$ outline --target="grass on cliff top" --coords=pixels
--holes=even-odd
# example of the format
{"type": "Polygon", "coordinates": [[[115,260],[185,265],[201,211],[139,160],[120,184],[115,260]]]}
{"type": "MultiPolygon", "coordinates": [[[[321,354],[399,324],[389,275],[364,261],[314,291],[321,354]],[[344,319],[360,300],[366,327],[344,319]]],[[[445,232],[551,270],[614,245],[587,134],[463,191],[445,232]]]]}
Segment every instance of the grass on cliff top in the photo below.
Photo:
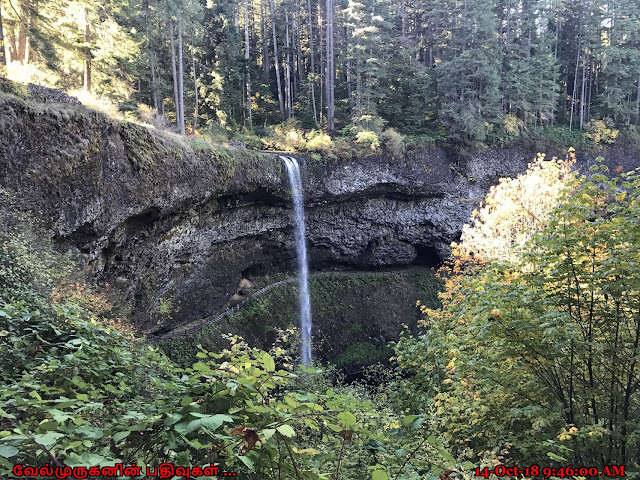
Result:
{"type": "MultiPolygon", "coordinates": [[[[25,85],[0,77],[0,105],[4,105],[7,114],[0,117],[0,126],[3,130],[13,128],[17,116],[21,117],[23,128],[37,136],[47,137],[54,135],[59,139],[41,153],[51,160],[52,169],[50,174],[70,175],[76,167],[85,162],[88,157],[97,153],[104,139],[104,133],[100,126],[104,123],[95,117],[105,114],[81,104],[50,101],[43,102],[33,98],[25,85]]],[[[219,144],[214,144],[202,138],[191,136],[184,137],[170,132],[158,130],[147,124],[105,117],[105,121],[110,122],[121,138],[127,158],[138,170],[151,170],[161,161],[181,161],[185,158],[189,158],[193,161],[207,161],[216,163],[219,168],[219,174],[216,178],[223,182],[231,178],[238,163],[254,163],[258,160],[265,158],[261,153],[219,144]]]]}

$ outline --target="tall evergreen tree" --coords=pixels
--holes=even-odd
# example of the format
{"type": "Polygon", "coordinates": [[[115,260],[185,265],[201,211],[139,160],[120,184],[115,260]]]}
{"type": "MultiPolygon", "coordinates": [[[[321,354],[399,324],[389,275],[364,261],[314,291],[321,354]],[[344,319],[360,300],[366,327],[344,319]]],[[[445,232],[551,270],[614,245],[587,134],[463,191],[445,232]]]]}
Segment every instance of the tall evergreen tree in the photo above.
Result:
{"type": "Polygon", "coordinates": [[[500,74],[500,50],[497,37],[495,6],[494,1],[456,0],[445,0],[449,14],[443,25],[450,32],[451,38],[441,62],[437,67],[439,97],[441,102],[440,119],[447,129],[449,139],[462,155],[480,147],[486,138],[489,124],[499,122],[501,115],[500,74]]]}

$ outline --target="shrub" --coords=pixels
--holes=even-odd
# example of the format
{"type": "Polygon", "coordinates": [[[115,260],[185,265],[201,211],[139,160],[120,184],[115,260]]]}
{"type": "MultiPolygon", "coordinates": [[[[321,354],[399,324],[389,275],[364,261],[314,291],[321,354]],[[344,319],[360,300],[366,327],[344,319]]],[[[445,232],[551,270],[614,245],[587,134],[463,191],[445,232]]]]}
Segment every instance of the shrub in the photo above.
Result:
{"type": "Polygon", "coordinates": [[[387,151],[394,157],[399,157],[403,155],[405,150],[405,137],[392,128],[388,128],[381,134],[380,139],[382,144],[387,151]]]}
{"type": "Polygon", "coordinates": [[[606,118],[603,120],[592,120],[585,125],[587,133],[585,133],[585,137],[593,141],[594,145],[603,144],[614,144],[619,134],[619,130],[614,128],[613,120],[606,118]]]}
{"type": "Polygon", "coordinates": [[[203,133],[203,137],[207,140],[212,143],[227,143],[229,138],[228,135],[227,130],[218,123],[216,122],[210,121],[207,126],[203,133]]]}
{"type": "Polygon", "coordinates": [[[519,134],[522,123],[515,115],[509,114],[504,117],[504,129],[508,135],[517,135],[519,134]]]}
{"type": "Polygon", "coordinates": [[[306,149],[310,151],[324,151],[328,150],[333,146],[333,142],[330,136],[325,133],[316,130],[312,130],[312,131],[305,135],[306,142],[306,149]]]}
{"type": "MultiPolygon", "coordinates": [[[[405,386],[409,398],[438,418],[444,435],[462,450],[474,444],[474,460],[481,460],[481,451],[492,452],[493,459],[509,464],[559,461],[561,466],[589,459],[594,467],[627,462],[640,447],[640,396],[637,389],[627,389],[638,377],[638,339],[640,335],[640,274],[636,266],[640,261],[639,199],[640,175],[636,172],[609,177],[601,159],[590,169],[589,178],[570,176],[569,187],[560,193],[558,205],[534,226],[526,203],[512,213],[525,218],[492,230],[500,237],[502,228],[536,231],[528,240],[507,245],[515,255],[490,256],[493,262],[482,263],[467,255],[476,248],[474,244],[454,251],[455,264],[448,274],[441,309],[422,308],[424,333],[416,339],[402,338],[396,350],[400,366],[414,375],[405,386]]],[[[509,202],[522,196],[517,194],[501,197],[509,202]]],[[[477,236],[462,239],[475,242],[477,236]]]]}
{"type": "Polygon", "coordinates": [[[628,125],[621,130],[620,134],[620,138],[630,144],[635,146],[640,147],[640,126],[636,125],[628,125]]]}
{"type": "Polygon", "coordinates": [[[361,131],[357,133],[356,139],[356,143],[360,144],[369,148],[374,151],[380,147],[380,140],[378,136],[375,132],[371,131],[361,131]]]}

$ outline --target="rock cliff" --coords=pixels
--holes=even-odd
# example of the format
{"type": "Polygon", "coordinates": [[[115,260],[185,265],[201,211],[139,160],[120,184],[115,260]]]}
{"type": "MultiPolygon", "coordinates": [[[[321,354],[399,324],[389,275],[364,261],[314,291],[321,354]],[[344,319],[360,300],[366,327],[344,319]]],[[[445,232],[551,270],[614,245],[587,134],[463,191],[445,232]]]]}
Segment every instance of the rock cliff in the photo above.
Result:
{"type": "MultiPolygon", "coordinates": [[[[113,284],[133,307],[136,323],[142,331],[164,330],[217,311],[236,293],[242,278],[292,269],[295,263],[289,185],[278,156],[212,146],[202,141],[164,134],[135,124],[115,121],[100,113],[69,103],[40,103],[0,93],[0,185],[24,208],[36,212],[52,230],[57,244],[76,259],[92,282],[113,284]]],[[[409,152],[402,160],[381,155],[355,161],[303,162],[309,252],[313,269],[350,268],[365,269],[439,263],[447,254],[450,242],[457,239],[472,210],[498,178],[522,172],[536,152],[516,148],[482,153],[461,168],[451,164],[444,149],[435,147],[409,152]]],[[[621,150],[610,153],[614,163],[637,167],[639,155],[621,150]]],[[[588,165],[593,156],[581,154],[581,162],[588,165]]]]}

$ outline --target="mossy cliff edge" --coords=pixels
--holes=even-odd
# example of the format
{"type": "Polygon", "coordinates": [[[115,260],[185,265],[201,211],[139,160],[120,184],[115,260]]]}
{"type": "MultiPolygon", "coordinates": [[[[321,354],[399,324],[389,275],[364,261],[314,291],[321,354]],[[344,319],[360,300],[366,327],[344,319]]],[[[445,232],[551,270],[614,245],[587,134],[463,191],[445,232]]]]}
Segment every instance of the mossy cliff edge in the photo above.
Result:
{"type": "MultiPolygon", "coordinates": [[[[141,331],[165,330],[216,312],[237,293],[242,280],[295,269],[295,259],[289,186],[278,156],[215,146],[198,139],[185,139],[136,124],[112,120],[103,114],[41,92],[12,91],[0,95],[0,184],[23,209],[34,211],[53,232],[57,245],[74,256],[91,281],[112,285],[132,307],[133,317],[141,331]]],[[[359,160],[303,163],[309,252],[313,269],[372,269],[435,264],[447,255],[450,242],[457,239],[472,210],[498,178],[523,172],[536,151],[522,148],[487,151],[471,159],[464,167],[451,164],[443,148],[434,147],[409,152],[400,159],[381,155],[359,160]]],[[[640,165],[638,153],[615,148],[605,153],[613,163],[627,168],[640,165]]],[[[588,165],[596,155],[578,153],[581,164],[588,165]]]]}

